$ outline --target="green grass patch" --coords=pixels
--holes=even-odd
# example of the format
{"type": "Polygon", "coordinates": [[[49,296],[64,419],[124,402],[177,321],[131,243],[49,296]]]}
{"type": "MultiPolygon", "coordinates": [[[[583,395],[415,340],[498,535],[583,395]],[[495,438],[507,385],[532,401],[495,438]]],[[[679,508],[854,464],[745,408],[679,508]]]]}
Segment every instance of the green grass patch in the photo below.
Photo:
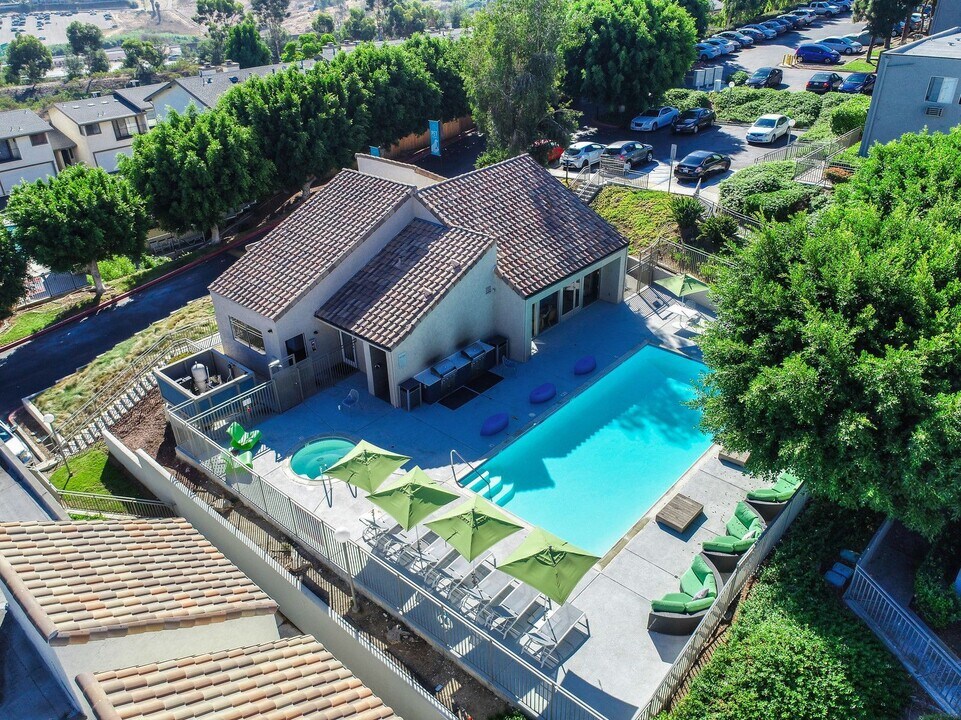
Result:
{"type": "MultiPolygon", "coordinates": [[[[50,412],[64,420],[103,388],[112,386],[114,382],[126,369],[130,360],[149,348],[170,332],[200,323],[208,323],[214,320],[213,306],[209,296],[191,302],[163,319],[156,322],[113,347],[76,372],[64,378],[37,396],[33,402],[43,412],[50,412]]],[[[194,339],[199,339],[209,332],[205,327],[196,328],[194,339]]]]}
{"type": "MultiPolygon", "coordinates": [[[[70,472],[62,464],[50,477],[50,482],[60,490],[106,495],[144,498],[146,494],[140,485],[134,481],[117,465],[103,448],[96,446],[67,459],[70,472]]],[[[118,512],[122,512],[122,508],[118,505],[118,512]]]]}
{"type": "Polygon", "coordinates": [[[758,718],[816,718],[820,720],[898,720],[912,693],[906,672],[881,643],[844,605],[825,583],[820,573],[835,561],[841,548],[863,549],[881,520],[876,514],[841,509],[816,500],[799,518],[758,574],[757,582],[740,606],[725,643],[721,644],[691,683],[689,693],[668,713],[660,715],[658,720],[754,720],[758,718]]]}
{"type": "Polygon", "coordinates": [[[634,253],[649,246],[657,239],[664,236],[677,237],[678,227],[674,220],[671,208],[671,195],[665,192],[646,190],[632,190],[624,187],[606,186],[598,195],[591,207],[630,241],[630,251],[634,253]]]}
{"type": "Polygon", "coordinates": [[[847,62],[837,68],[838,71],[857,72],[877,72],[877,66],[876,62],[868,62],[862,59],[855,59],[847,62]]]}
{"type": "Polygon", "coordinates": [[[0,335],[0,346],[24,338],[47,327],[79,313],[96,304],[96,298],[90,296],[78,301],[74,299],[61,302],[53,301],[18,313],[13,317],[0,335]]]}

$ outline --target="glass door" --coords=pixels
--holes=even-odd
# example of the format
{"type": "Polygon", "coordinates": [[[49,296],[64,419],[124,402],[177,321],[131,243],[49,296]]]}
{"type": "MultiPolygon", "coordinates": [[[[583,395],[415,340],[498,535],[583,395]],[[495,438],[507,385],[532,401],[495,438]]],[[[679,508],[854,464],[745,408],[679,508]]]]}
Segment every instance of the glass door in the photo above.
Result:
{"type": "Polygon", "coordinates": [[[566,317],[579,307],[580,299],[580,281],[576,280],[563,288],[562,295],[563,300],[562,307],[562,315],[566,317]]]}
{"type": "Polygon", "coordinates": [[[584,280],[583,303],[584,307],[588,306],[599,299],[600,287],[600,280],[601,270],[598,269],[585,276],[584,280]]]}
{"type": "Polygon", "coordinates": [[[343,332],[340,332],[340,337],[342,353],[344,363],[353,367],[357,368],[356,351],[355,342],[353,337],[343,332]]]}

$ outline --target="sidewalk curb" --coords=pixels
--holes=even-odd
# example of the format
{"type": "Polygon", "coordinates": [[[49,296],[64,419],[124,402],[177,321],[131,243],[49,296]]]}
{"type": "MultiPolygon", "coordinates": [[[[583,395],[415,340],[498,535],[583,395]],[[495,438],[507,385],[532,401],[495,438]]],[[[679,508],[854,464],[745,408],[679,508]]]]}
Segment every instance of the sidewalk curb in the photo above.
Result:
{"type": "Polygon", "coordinates": [[[266,224],[250,232],[245,236],[239,236],[229,243],[224,244],[214,251],[192,261],[166,274],[149,281],[140,286],[118,295],[95,306],[40,330],[28,336],[4,345],[0,346],[0,353],[8,351],[77,321],[95,314],[101,310],[112,306],[120,301],[147,289],[166,281],[232,249],[240,247],[266,233],[278,225],[284,218],[266,224]]]}

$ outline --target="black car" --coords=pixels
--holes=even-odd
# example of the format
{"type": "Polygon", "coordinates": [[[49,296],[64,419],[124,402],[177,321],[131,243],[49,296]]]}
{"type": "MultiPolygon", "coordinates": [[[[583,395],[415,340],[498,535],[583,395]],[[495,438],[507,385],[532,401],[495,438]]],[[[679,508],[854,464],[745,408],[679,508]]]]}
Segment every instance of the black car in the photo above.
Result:
{"type": "Polygon", "coordinates": [[[819,94],[823,94],[832,91],[838,91],[843,82],[843,78],[837,73],[820,72],[814,74],[806,84],[805,90],[819,94]]]}
{"type": "Polygon", "coordinates": [[[783,80],[783,70],[773,67],[762,67],[757,70],[750,76],[746,82],[747,87],[758,88],[770,87],[775,88],[779,87],[783,80]]]}
{"type": "Polygon", "coordinates": [[[712,126],[716,117],[715,111],[704,108],[693,108],[682,112],[675,119],[672,126],[672,132],[677,133],[683,133],[688,132],[696,134],[703,128],[708,128],[712,126]]]}
{"type": "Polygon", "coordinates": [[[839,89],[840,92],[853,94],[862,93],[870,96],[873,92],[876,80],[876,73],[851,73],[844,81],[839,89]]]}
{"type": "Polygon", "coordinates": [[[675,166],[674,174],[677,179],[689,179],[694,180],[704,178],[715,173],[723,173],[730,169],[732,159],[726,155],[709,151],[696,151],[687,155],[675,166]]]}

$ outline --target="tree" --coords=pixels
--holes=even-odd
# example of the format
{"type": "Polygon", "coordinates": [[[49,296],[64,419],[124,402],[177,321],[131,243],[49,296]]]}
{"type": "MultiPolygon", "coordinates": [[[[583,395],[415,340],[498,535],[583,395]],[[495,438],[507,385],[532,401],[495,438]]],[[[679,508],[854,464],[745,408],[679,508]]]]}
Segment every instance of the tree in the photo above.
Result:
{"type": "Polygon", "coordinates": [[[961,516],[961,223],[958,208],[961,180],[955,157],[961,149],[961,129],[946,135],[905,136],[901,141],[873,148],[868,160],[817,219],[769,225],[734,255],[732,266],[719,267],[713,289],[719,316],[699,341],[710,369],[696,401],[704,411],[704,426],[731,451],[751,451],[750,469],[771,474],[788,469],[804,480],[811,491],[849,508],[869,508],[890,514],[930,538],[961,516]]]}
{"type": "Polygon", "coordinates": [[[698,38],[703,37],[707,32],[711,10],[711,5],[710,0],[676,0],[674,1],[687,11],[694,21],[697,35],[698,38]]]}
{"type": "Polygon", "coordinates": [[[144,201],[123,177],[106,173],[103,169],[77,164],[66,168],[53,178],[18,184],[12,190],[5,214],[14,227],[13,240],[28,256],[58,272],[71,271],[84,265],[92,277],[98,296],[105,291],[97,262],[116,255],[139,257],[143,253],[150,224],[144,201]]]}
{"type": "Polygon", "coordinates": [[[0,231],[0,317],[8,313],[26,293],[26,279],[28,267],[28,260],[26,254],[16,246],[8,229],[4,226],[0,231]]]}
{"type": "Polygon", "coordinates": [[[694,46],[697,38],[694,22],[686,11],[672,0],[575,0],[571,7],[572,34],[565,54],[568,74],[567,83],[570,93],[604,107],[607,111],[625,109],[634,113],[656,100],[664,91],[681,83],[696,57],[694,46]]]}
{"type": "Polygon", "coordinates": [[[226,56],[225,49],[227,43],[229,30],[236,19],[243,16],[243,6],[233,0],[197,0],[196,8],[197,12],[193,19],[198,23],[206,26],[208,38],[206,59],[215,64],[221,64],[226,56]]]}
{"type": "Polygon", "coordinates": [[[88,23],[82,23],[78,21],[73,21],[66,27],[66,34],[68,42],[74,54],[84,56],[91,52],[102,48],[103,40],[103,34],[100,28],[95,25],[88,23]]]}
{"type": "Polygon", "coordinates": [[[282,24],[288,14],[289,0],[252,0],[251,7],[260,24],[267,30],[271,52],[275,61],[279,60],[285,36],[282,24]]]}
{"type": "Polygon", "coordinates": [[[385,27],[386,33],[392,37],[408,37],[416,33],[422,32],[430,26],[436,26],[440,20],[440,13],[420,0],[394,0],[389,6],[386,16],[385,27]]]}
{"type": "Polygon", "coordinates": [[[463,26],[464,22],[467,18],[467,10],[463,0],[455,0],[451,4],[448,10],[450,26],[452,28],[459,28],[463,26]]]}
{"type": "Polygon", "coordinates": [[[110,68],[109,58],[103,48],[90,51],[86,57],[87,71],[92,74],[108,72],[110,68]]]}
{"type": "Polygon", "coordinates": [[[358,41],[369,41],[374,39],[377,34],[377,29],[373,19],[362,10],[358,8],[350,8],[349,14],[341,28],[340,33],[343,38],[347,40],[358,41]]]}
{"type": "Polygon", "coordinates": [[[765,0],[723,0],[723,12],[726,24],[732,25],[752,19],[763,12],[766,5],[765,0]]]}
{"type": "Polygon", "coordinates": [[[163,66],[165,59],[163,50],[150,41],[143,41],[132,39],[122,41],[121,48],[125,55],[123,66],[134,70],[137,78],[143,82],[151,80],[154,74],[163,66]]]}
{"type": "Polygon", "coordinates": [[[73,54],[67,54],[64,60],[64,64],[67,80],[73,80],[83,76],[86,70],[86,66],[83,58],[73,54]]]}
{"type": "Polygon", "coordinates": [[[225,51],[226,57],[237,62],[241,68],[256,67],[268,64],[270,60],[270,50],[261,38],[254,17],[248,14],[242,22],[230,28],[225,51]]]}
{"type": "Polygon", "coordinates": [[[566,144],[573,117],[560,106],[560,85],[563,74],[562,47],[565,43],[568,29],[565,0],[493,0],[473,17],[473,31],[466,41],[465,84],[474,119],[487,138],[490,150],[506,149],[515,154],[525,151],[535,139],[545,136],[566,144]]]}
{"type": "Polygon", "coordinates": [[[418,34],[406,41],[402,47],[407,53],[419,59],[436,82],[440,90],[441,96],[440,119],[449,120],[465,116],[470,112],[463,75],[464,74],[465,44],[461,41],[455,41],[448,38],[439,38],[422,34],[418,34]]]}
{"type": "Polygon", "coordinates": [[[318,12],[314,17],[311,23],[312,30],[319,35],[333,33],[335,28],[334,19],[331,15],[323,12],[318,12]]]}
{"type": "Polygon", "coordinates": [[[284,47],[281,57],[282,62],[293,62],[305,59],[312,59],[320,55],[325,44],[323,40],[313,33],[304,33],[295,40],[289,41],[284,47]]]}
{"type": "Polygon", "coordinates": [[[874,45],[874,38],[884,38],[884,49],[890,48],[892,29],[904,16],[914,8],[914,3],[906,0],[855,0],[853,7],[853,20],[866,23],[866,29],[872,34],[866,57],[870,60],[874,45]]]}
{"type": "Polygon", "coordinates": [[[214,244],[220,241],[219,223],[229,211],[262,195],[270,185],[270,168],[260,155],[258,145],[250,130],[239,125],[230,114],[216,109],[198,114],[192,105],[184,115],[172,113],[149,133],[136,136],[133,143],[133,156],[121,158],[121,171],[147,200],[148,209],[165,229],[182,233],[192,229],[209,230],[214,244]]]}
{"type": "Polygon", "coordinates": [[[21,74],[25,74],[31,84],[37,84],[53,66],[52,56],[50,51],[36,36],[21,34],[13,39],[7,47],[6,70],[8,81],[14,83],[19,83],[21,74]]]}

